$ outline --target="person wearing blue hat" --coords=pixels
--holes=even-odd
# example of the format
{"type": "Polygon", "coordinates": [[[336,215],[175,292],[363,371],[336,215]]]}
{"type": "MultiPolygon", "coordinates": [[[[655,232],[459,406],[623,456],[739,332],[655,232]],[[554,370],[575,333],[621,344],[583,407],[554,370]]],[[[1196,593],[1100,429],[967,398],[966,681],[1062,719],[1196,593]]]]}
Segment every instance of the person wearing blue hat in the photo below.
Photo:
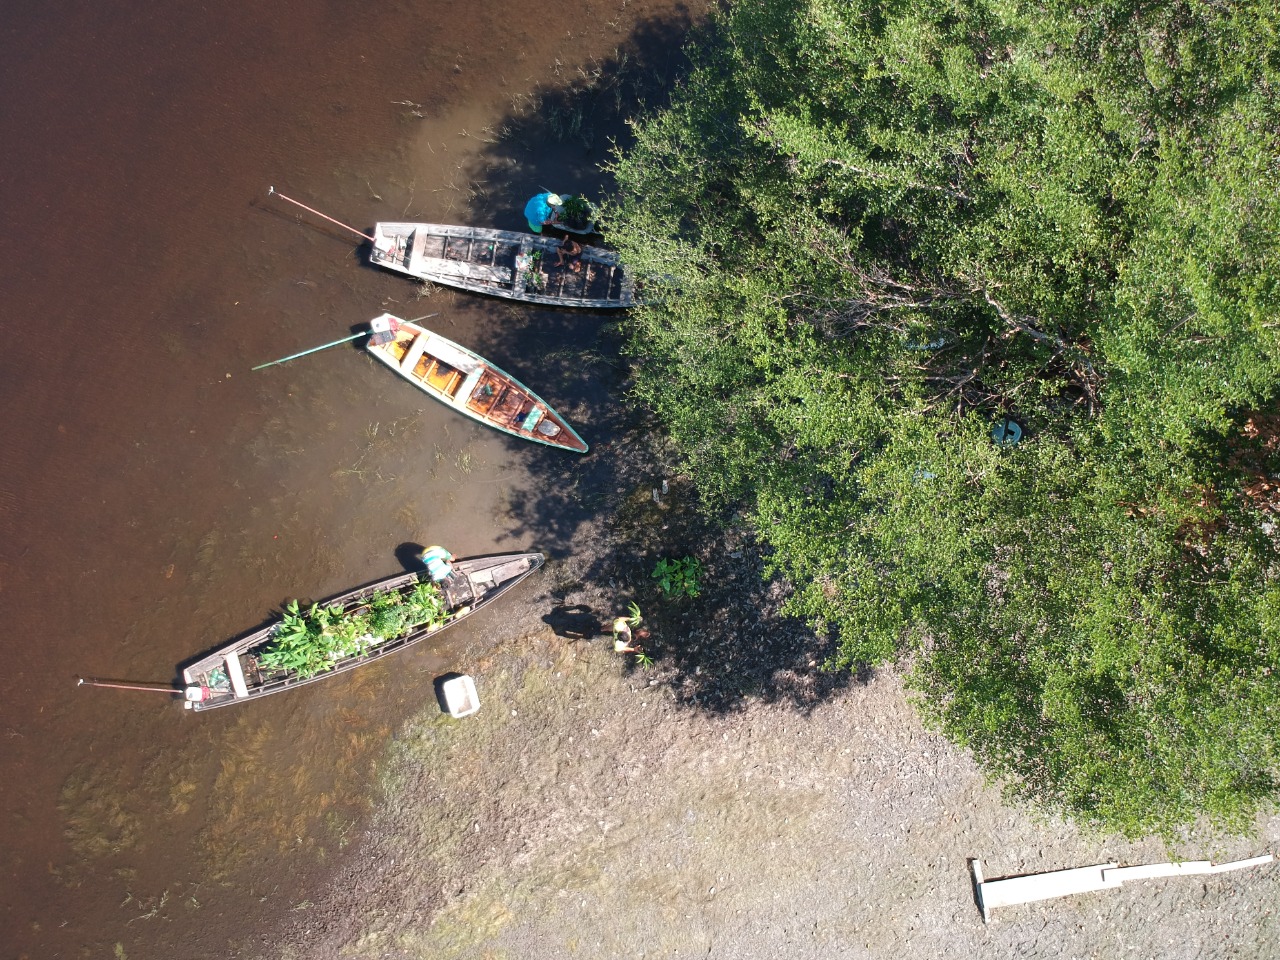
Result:
{"type": "Polygon", "coordinates": [[[559,210],[563,205],[563,200],[559,195],[549,192],[543,192],[529,200],[524,211],[530,230],[535,233],[542,233],[545,226],[552,224],[558,219],[559,210]]]}

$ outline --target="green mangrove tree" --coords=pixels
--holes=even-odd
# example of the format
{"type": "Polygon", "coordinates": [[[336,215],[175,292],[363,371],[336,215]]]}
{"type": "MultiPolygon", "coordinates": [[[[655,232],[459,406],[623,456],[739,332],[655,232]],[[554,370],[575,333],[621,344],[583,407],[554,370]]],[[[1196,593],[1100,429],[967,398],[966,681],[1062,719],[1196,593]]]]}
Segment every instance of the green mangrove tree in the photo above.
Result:
{"type": "Polygon", "coordinates": [[[629,320],[638,395],[662,418],[706,500],[743,506],[794,588],[789,610],[839,637],[838,666],[907,658],[925,716],[1021,795],[1105,830],[1170,833],[1203,817],[1240,829],[1276,797],[1280,630],[1276,529],[1277,378],[1280,373],[1280,19],[1273,4],[1110,0],[1094,4],[919,0],[756,0],[729,4],[693,44],[694,67],[667,106],[635,122],[635,143],[611,164],[619,185],[609,234],[644,284],[645,303],[629,320]]]}

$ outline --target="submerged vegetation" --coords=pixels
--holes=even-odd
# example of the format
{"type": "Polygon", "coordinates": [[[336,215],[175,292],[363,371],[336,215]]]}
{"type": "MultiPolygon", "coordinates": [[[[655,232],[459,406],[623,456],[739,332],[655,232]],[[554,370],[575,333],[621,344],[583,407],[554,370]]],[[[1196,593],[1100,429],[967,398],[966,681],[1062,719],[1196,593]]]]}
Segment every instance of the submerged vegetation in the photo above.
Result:
{"type": "Polygon", "coordinates": [[[425,629],[443,624],[446,618],[446,606],[440,591],[433,583],[424,581],[407,590],[387,590],[375,594],[364,604],[345,610],[340,606],[312,605],[303,612],[296,600],[289,602],[267,650],[258,658],[263,669],[289,671],[304,679],[332,669],[341,660],[367,652],[371,647],[401,635],[410,629],[425,629]]]}
{"type": "Polygon", "coordinates": [[[1280,17],[1269,3],[1037,5],[973,2],[887,5],[879,0],[765,0],[730,4],[692,49],[695,67],[668,106],[635,123],[636,144],[612,163],[620,192],[608,215],[625,262],[664,294],[632,312],[630,332],[638,395],[665,423],[704,499],[741,508],[795,589],[788,609],[839,638],[838,668],[910,658],[923,714],[1020,796],[1108,831],[1170,834],[1203,818],[1239,830],[1277,798],[1280,757],[1280,561],[1276,533],[1280,364],[1280,17]]]}

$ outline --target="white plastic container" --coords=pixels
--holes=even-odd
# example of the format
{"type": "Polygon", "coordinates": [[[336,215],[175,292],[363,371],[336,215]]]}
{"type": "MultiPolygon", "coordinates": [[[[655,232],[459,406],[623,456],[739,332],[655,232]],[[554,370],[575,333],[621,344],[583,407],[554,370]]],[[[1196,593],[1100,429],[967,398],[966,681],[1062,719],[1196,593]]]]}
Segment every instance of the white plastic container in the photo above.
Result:
{"type": "Polygon", "coordinates": [[[472,677],[468,675],[461,675],[445,681],[442,685],[442,690],[449,715],[456,718],[464,717],[475,713],[479,708],[479,701],[475,685],[472,677]]]}

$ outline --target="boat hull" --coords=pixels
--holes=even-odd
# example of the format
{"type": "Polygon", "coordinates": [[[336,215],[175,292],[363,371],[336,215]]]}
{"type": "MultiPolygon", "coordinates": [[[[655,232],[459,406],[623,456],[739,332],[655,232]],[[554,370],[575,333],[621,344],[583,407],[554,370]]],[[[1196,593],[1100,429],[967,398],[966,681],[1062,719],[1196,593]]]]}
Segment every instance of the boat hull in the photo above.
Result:
{"type": "MultiPolygon", "coordinates": [[[[385,657],[436,635],[488,606],[542,566],[546,558],[540,553],[515,553],[453,561],[454,571],[466,580],[445,593],[450,602],[445,623],[430,628],[413,627],[394,638],[380,642],[362,654],[337,661],[330,670],[309,677],[291,676],[282,670],[267,674],[260,667],[256,658],[269,647],[280,620],[201,657],[183,669],[184,681],[200,699],[188,698],[187,707],[199,711],[240,704],[332,677],[385,657]],[[455,598],[466,595],[468,588],[472,599],[465,603],[453,603],[455,598]]],[[[324,601],[321,606],[338,606],[346,610],[357,610],[378,593],[411,589],[425,577],[425,573],[398,574],[324,601]]]]}
{"type": "Polygon", "coordinates": [[[371,322],[372,335],[366,346],[370,355],[435,399],[465,416],[512,436],[578,453],[587,453],[589,446],[558,412],[517,379],[472,351],[426,328],[384,313],[371,322]]]}

